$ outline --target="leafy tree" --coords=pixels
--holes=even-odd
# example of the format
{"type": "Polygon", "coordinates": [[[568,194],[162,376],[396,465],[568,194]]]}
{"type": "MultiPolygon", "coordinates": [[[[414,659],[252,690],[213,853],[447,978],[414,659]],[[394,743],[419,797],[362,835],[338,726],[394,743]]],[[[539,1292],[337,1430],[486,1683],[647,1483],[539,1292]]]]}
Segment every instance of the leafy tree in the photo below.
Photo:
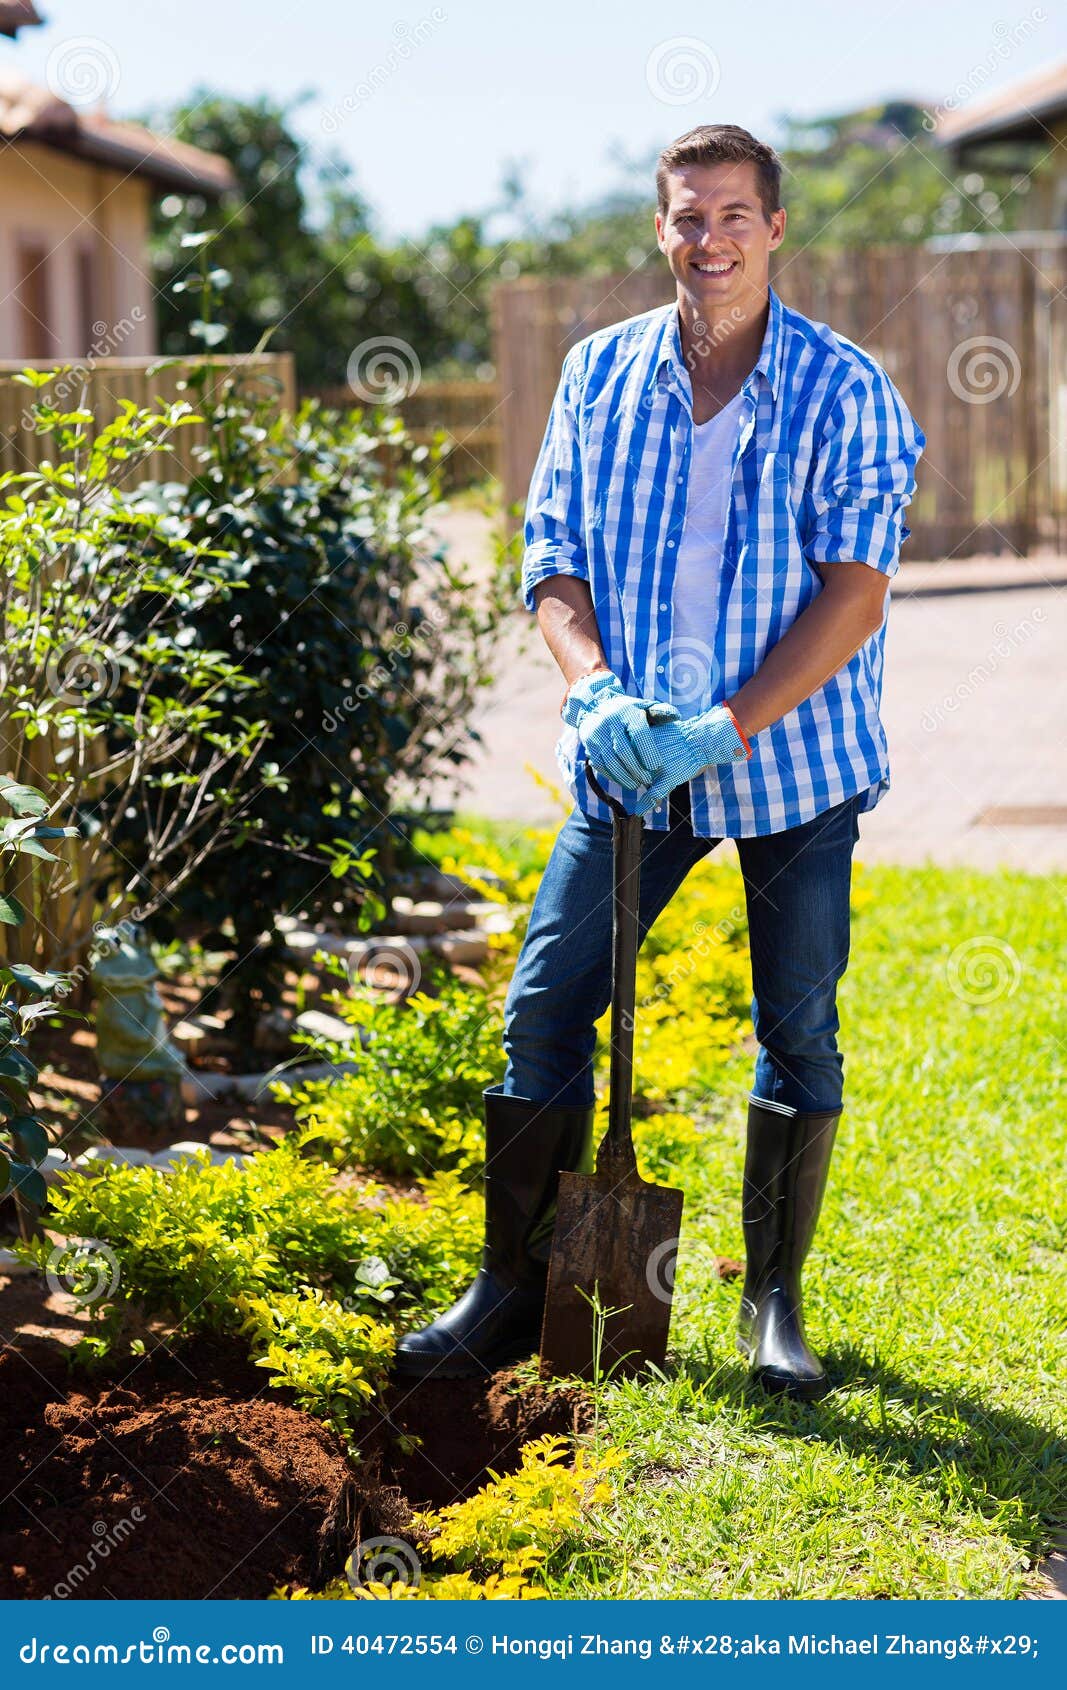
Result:
{"type": "MultiPolygon", "coordinates": [[[[212,254],[218,270],[238,279],[231,296],[232,349],[250,352],[273,324],[275,350],[293,350],[303,380],[322,380],[323,327],[333,316],[339,284],[331,272],[322,234],[311,225],[304,183],[310,168],[288,120],[293,107],[280,107],[263,98],[248,103],[200,91],[166,118],[176,137],[229,159],[239,184],[212,210],[218,229],[212,254]]],[[[201,197],[169,195],[155,207],[152,256],[161,288],[160,346],[168,353],[187,352],[200,305],[196,289],[186,291],[186,279],[196,279],[197,266],[182,237],[203,226],[205,205],[201,197]]],[[[346,212],[355,242],[365,231],[364,211],[351,195],[346,212]]]]}
{"type": "Polygon", "coordinates": [[[1013,228],[1024,209],[1024,178],[954,171],[943,148],[932,141],[922,108],[906,101],[891,101],[871,108],[807,120],[786,120],[780,153],[783,163],[783,198],[789,212],[788,246],[795,251],[808,246],[837,248],[915,242],[937,235],[1013,228]]]}

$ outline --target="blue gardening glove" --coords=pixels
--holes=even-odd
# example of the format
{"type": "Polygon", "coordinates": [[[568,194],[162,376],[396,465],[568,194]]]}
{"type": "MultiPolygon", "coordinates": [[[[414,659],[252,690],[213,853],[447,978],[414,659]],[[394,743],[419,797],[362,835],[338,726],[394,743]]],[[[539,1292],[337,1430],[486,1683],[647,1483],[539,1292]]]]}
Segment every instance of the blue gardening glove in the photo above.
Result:
{"type": "Polygon", "coordinates": [[[639,801],[636,813],[645,814],[654,808],[675,788],[715,764],[747,760],[750,754],[728,707],[720,703],[696,717],[657,725],[650,730],[656,740],[662,772],[639,801]]]}
{"type": "Polygon", "coordinates": [[[588,760],[597,776],[629,788],[643,788],[661,776],[664,766],[650,720],[662,724],[673,722],[679,714],[673,705],[628,696],[617,677],[609,671],[599,671],[576,680],[567,693],[562,712],[562,719],[576,729],[588,760]]]}

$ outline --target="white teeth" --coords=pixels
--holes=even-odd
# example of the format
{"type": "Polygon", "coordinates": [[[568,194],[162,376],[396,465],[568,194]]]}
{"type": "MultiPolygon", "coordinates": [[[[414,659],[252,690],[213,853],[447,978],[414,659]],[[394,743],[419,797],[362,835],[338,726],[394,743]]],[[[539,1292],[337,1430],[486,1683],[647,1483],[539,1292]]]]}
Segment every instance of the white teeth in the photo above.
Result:
{"type": "Polygon", "coordinates": [[[696,266],[701,273],[718,275],[727,273],[733,266],[732,261],[727,263],[718,265],[698,264],[696,266]]]}

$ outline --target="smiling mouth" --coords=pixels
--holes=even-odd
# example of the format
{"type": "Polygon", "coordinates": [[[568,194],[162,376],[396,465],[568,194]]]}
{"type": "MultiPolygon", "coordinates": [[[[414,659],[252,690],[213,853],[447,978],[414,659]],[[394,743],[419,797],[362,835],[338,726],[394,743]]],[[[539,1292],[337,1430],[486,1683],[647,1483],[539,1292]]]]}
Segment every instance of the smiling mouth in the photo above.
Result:
{"type": "Polygon", "coordinates": [[[737,266],[737,261],[695,261],[693,266],[700,274],[712,277],[720,277],[730,274],[737,266]]]}

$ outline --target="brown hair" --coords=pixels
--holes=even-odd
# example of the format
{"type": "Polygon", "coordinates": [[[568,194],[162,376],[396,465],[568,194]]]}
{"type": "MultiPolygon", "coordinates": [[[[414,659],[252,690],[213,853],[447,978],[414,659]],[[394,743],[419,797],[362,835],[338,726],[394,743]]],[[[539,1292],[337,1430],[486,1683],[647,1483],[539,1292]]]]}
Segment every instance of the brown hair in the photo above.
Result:
{"type": "Polygon", "coordinates": [[[756,167],[759,195],[765,218],[769,221],[772,213],[780,207],[781,163],[774,150],[737,125],[709,125],[697,127],[678,138],[662,150],[657,163],[656,180],[658,203],[661,214],[666,212],[669,202],[667,177],[672,172],[689,165],[706,166],[726,162],[735,163],[752,162],[756,167]]]}

